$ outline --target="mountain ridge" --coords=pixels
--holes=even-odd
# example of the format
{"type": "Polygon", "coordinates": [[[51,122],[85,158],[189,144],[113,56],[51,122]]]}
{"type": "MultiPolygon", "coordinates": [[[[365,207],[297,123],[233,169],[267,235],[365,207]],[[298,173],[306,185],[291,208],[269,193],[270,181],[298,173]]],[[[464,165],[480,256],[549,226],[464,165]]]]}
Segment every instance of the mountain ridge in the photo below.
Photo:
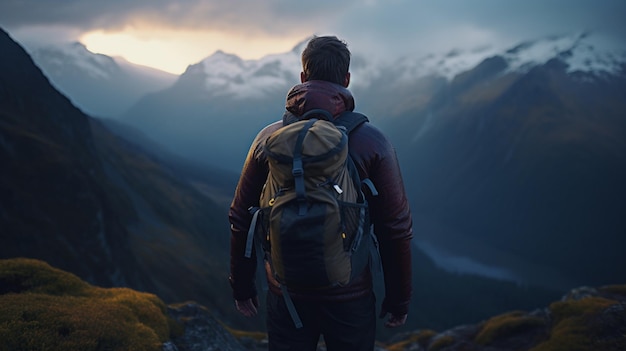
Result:
{"type": "Polygon", "coordinates": [[[159,70],[131,63],[121,58],[116,58],[91,52],[82,44],[78,42],[61,44],[32,46],[27,50],[55,87],[72,99],[74,104],[90,115],[101,117],[117,117],[126,110],[138,99],[147,93],[165,88],[175,82],[176,76],[159,70]]]}

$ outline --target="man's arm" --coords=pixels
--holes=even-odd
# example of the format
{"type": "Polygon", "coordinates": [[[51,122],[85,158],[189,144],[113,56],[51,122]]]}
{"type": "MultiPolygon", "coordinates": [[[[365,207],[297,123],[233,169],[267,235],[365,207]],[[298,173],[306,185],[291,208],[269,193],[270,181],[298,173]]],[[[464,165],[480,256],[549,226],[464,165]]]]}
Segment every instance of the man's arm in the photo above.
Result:
{"type": "Polygon", "coordinates": [[[398,161],[395,150],[383,134],[374,129],[369,136],[370,142],[375,142],[376,156],[370,165],[368,175],[378,190],[379,195],[370,199],[370,211],[375,234],[377,235],[384,274],[385,296],[382,306],[382,318],[387,312],[392,315],[385,325],[392,327],[404,324],[408,310],[412,292],[411,240],[413,236],[411,214],[398,161]]]}
{"type": "Polygon", "coordinates": [[[253,304],[257,295],[255,276],[257,261],[255,249],[252,253],[252,257],[248,258],[244,256],[248,230],[251,224],[252,215],[249,211],[250,206],[259,206],[259,197],[268,174],[267,164],[262,154],[262,143],[268,135],[279,127],[280,123],[274,123],[261,131],[252,143],[242,169],[241,175],[236,188],[229,212],[229,218],[231,231],[230,246],[230,274],[229,279],[233,292],[233,297],[241,303],[252,298],[246,306],[256,307],[257,303],[253,304]]]}

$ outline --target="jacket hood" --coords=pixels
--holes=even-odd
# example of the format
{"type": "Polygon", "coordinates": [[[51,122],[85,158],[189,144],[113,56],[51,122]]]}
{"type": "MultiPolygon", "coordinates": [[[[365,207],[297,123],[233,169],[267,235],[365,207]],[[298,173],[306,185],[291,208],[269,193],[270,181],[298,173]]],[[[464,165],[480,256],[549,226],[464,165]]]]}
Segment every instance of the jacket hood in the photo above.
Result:
{"type": "Polygon", "coordinates": [[[295,86],[288,92],[286,102],[286,110],[297,116],[301,116],[308,111],[314,109],[323,109],[328,111],[335,117],[345,111],[353,111],[355,106],[354,99],[350,91],[341,85],[330,82],[318,80],[312,80],[295,86]]]}

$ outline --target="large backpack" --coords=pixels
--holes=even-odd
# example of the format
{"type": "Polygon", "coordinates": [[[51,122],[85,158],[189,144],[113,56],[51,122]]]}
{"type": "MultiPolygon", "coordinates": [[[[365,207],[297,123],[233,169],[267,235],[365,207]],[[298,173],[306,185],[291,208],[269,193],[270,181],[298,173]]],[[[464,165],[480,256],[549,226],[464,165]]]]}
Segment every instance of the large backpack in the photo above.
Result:
{"type": "Polygon", "coordinates": [[[301,323],[286,288],[302,291],[315,291],[348,284],[369,266],[372,242],[367,201],[361,187],[366,184],[374,196],[377,192],[370,180],[361,180],[348,149],[348,136],[351,131],[368,120],[364,115],[352,112],[345,112],[336,119],[326,110],[311,110],[296,121],[286,121],[284,126],[269,136],[264,143],[264,152],[268,159],[269,173],[261,194],[258,208],[253,209],[253,221],[248,236],[246,256],[251,257],[253,237],[264,248],[275,279],[280,283],[282,292],[296,326],[300,327],[301,323]]]}

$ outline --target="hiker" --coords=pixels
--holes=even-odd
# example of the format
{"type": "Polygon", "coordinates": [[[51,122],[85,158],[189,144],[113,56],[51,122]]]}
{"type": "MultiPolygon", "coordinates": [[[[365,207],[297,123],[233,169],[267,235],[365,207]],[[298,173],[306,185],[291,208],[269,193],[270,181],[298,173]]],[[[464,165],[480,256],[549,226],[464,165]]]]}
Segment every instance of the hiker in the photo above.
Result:
{"type": "MultiPolygon", "coordinates": [[[[287,121],[300,119],[309,111],[318,109],[329,111],[333,119],[355,109],[354,97],[347,88],[350,81],[349,63],[351,55],[346,43],[334,36],[316,36],[309,41],[302,54],[301,84],[296,85],[288,92],[284,119],[269,125],[259,132],[252,144],[244,164],[229,212],[231,227],[231,270],[229,279],[234,295],[236,309],[246,317],[257,316],[259,303],[255,281],[257,249],[251,252],[248,237],[254,219],[250,208],[260,208],[260,197],[269,174],[268,155],[264,148],[267,139],[285,125],[287,121]]],[[[269,350],[316,350],[321,334],[328,350],[373,350],[375,341],[376,319],[376,304],[373,289],[373,269],[363,269],[351,282],[322,289],[304,290],[282,285],[266,255],[264,262],[269,290],[266,297],[269,350]],[[294,325],[294,317],[302,322],[294,325]]],[[[405,324],[411,295],[411,256],[412,220],[395,150],[384,134],[369,123],[362,123],[348,134],[348,149],[361,179],[369,179],[378,193],[375,197],[370,191],[365,191],[373,232],[377,240],[384,279],[385,293],[379,317],[387,318],[384,326],[394,328],[405,324]]]]}

